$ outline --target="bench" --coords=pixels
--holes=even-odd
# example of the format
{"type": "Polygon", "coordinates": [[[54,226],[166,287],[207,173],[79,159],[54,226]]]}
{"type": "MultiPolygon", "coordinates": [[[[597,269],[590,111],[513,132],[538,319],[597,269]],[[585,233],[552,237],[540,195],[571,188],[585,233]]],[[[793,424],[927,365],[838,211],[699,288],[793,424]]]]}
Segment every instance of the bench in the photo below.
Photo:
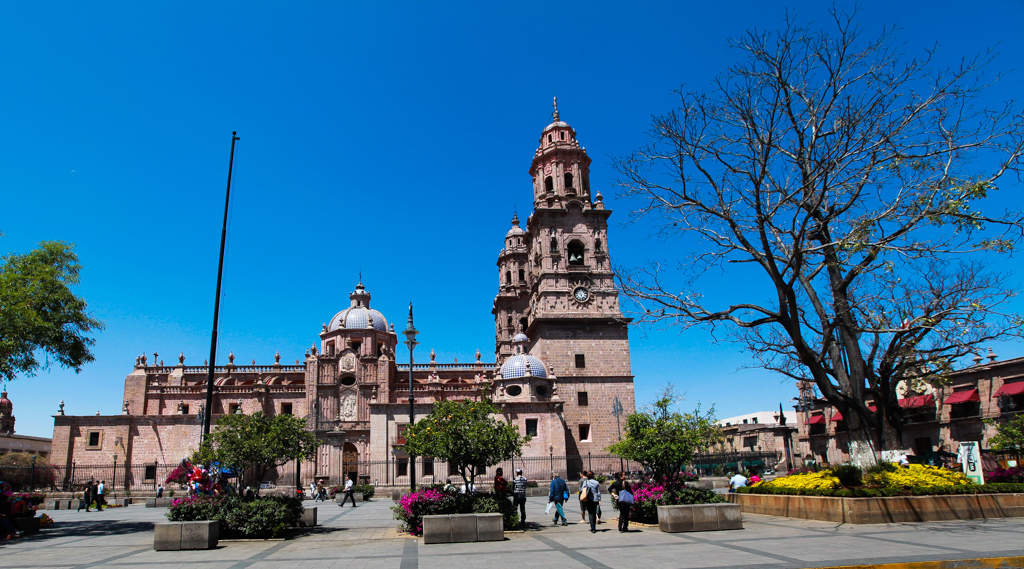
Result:
{"type": "Polygon", "coordinates": [[[210,521],[170,522],[154,524],[154,550],[160,551],[199,550],[212,549],[217,546],[219,538],[219,521],[214,520],[210,521]]]}
{"type": "Polygon", "coordinates": [[[481,541],[500,541],[504,540],[503,517],[501,513],[490,513],[486,514],[460,514],[423,516],[423,534],[424,544],[476,542],[481,541]]]}
{"type": "Polygon", "coordinates": [[[658,506],[658,523],[660,531],[670,533],[743,529],[741,512],[739,504],[705,504],[658,506]]]}
{"type": "Polygon", "coordinates": [[[173,498],[160,498],[150,497],[145,500],[145,507],[149,508],[156,507],[170,507],[173,498]]]}

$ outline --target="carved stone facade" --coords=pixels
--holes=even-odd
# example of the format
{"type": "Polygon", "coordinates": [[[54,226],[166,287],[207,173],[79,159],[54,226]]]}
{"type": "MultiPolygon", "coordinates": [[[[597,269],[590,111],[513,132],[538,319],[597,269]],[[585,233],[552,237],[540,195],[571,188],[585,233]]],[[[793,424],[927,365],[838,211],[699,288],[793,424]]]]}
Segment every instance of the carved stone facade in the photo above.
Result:
{"type": "MultiPolygon", "coordinates": [[[[428,414],[436,401],[493,398],[505,419],[534,435],[525,456],[602,454],[617,437],[611,411],[617,397],[628,415],[635,407],[626,318],[620,312],[608,251],[608,216],[600,194],[590,196],[589,159],[571,127],[559,119],[556,106],[552,123],[544,129],[529,171],[533,181],[534,210],[523,229],[516,215],[498,258],[499,286],[492,310],[496,324],[495,363],[482,362],[479,350],[471,363],[437,363],[432,351],[429,362],[412,365],[413,399],[417,419],[428,414]]],[[[215,367],[214,420],[226,413],[288,413],[305,417],[324,443],[316,457],[301,466],[302,477],[325,476],[336,482],[356,462],[400,460],[401,431],[409,421],[409,365],[396,362],[399,340],[392,323],[370,306],[371,296],[361,282],[349,296],[349,305],[322,325],[319,341],[294,365],[282,365],[278,353],[272,366],[238,366],[230,353],[228,365],[215,367]]],[[[125,381],[123,414],[112,417],[55,416],[53,463],[107,464],[115,453],[133,464],[172,463],[190,454],[199,442],[201,423],[197,418],[204,404],[208,366],[186,366],[183,353],[175,366],[164,366],[155,353],[152,362],[143,354],[125,381]]]]}

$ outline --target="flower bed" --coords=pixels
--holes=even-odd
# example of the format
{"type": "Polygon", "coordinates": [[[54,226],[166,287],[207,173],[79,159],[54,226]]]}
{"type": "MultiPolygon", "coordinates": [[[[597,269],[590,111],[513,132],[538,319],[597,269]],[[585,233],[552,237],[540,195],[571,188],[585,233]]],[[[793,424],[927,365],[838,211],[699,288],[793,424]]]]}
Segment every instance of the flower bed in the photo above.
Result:
{"type": "Polygon", "coordinates": [[[266,496],[251,501],[235,495],[221,496],[200,495],[187,498],[173,500],[166,517],[171,521],[191,521],[214,520],[220,521],[220,534],[222,538],[240,537],[253,538],[267,538],[279,536],[289,527],[295,527],[304,510],[300,499],[287,496],[266,496]]]}
{"type": "Polygon", "coordinates": [[[991,483],[983,485],[927,486],[908,488],[873,488],[869,487],[855,488],[807,488],[777,487],[761,485],[736,489],[738,493],[835,497],[841,498],[915,496],[988,494],[1005,493],[1024,493],[1024,483],[991,483]]]}
{"type": "Polygon", "coordinates": [[[699,489],[690,487],[681,481],[659,482],[645,481],[632,485],[635,502],[630,513],[630,519],[642,523],[658,524],[657,510],[658,506],[675,505],[685,505],[726,502],[724,498],[710,489],[699,489]]]}
{"type": "Polygon", "coordinates": [[[1024,470],[1020,467],[1015,467],[1007,469],[999,468],[993,471],[984,471],[984,478],[987,483],[991,482],[998,483],[1024,483],[1024,470]]]}
{"type": "Polygon", "coordinates": [[[396,506],[392,507],[394,518],[401,522],[400,529],[415,535],[422,535],[423,529],[422,516],[433,515],[444,515],[474,513],[502,513],[505,531],[518,527],[519,519],[512,506],[511,500],[507,496],[489,493],[463,494],[450,487],[426,486],[413,493],[404,495],[396,506]]]}
{"type": "Polygon", "coordinates": [[[43,503],[46,498],[46,494],[35,492],[31,493],[15,493],[11,498],[11,502],[21,499],[28,500],[33,506],[37,506],[43,503]]]}
{"type": "Polygon", "coordinates": [[[925,495],[940,493],[936,488],[968,487],[974,484],[960,472],[938,467],[915,464],[901,468],[886,462],[869,471],[863,478],[864,486],[860,484],[861,477],[856,467],[844,466],[818,472],[802,472],[755,484],[748,489],[740,488],[741,492],[755,493],[855,497],[869,497],[907,495],[925,495]],[[848,481],[841,485],[841,479],[848,481]]]}

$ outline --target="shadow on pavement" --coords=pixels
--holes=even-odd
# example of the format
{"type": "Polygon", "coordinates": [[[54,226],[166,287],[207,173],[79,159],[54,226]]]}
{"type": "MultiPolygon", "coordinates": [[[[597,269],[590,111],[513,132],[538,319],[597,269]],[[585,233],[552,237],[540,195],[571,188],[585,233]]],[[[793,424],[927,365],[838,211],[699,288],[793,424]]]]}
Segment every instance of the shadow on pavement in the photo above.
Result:
{"type": "Polygon", "coordinates": [[[12,540],[0,541],[0,544],[25,543],[43,541],[50,539],[72,537],[95,537],[100,536],[123,535],[145,532],[153,532],[154,522],[105,520],[96,521],[68,521],[58,522],[54,525],[46,528],[41,528],[38,533],[28,535],[12,540]]]}

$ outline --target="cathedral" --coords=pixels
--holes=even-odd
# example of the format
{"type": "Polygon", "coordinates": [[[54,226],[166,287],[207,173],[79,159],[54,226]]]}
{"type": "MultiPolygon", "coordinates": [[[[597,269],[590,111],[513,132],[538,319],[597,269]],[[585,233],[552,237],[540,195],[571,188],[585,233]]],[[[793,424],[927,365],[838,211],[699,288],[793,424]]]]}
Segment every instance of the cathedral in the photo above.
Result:
{"type": "MultiPolygon", "coordinates": [[[[616,398],[627,415],[635,408],[627,319],[621,312],[609,254],[608,217],[601,194],[590,192],[589,158],[571,126],[560,119],[556,103],[551,123],[544,128],[529,169],[533,193],[533,211],[524,224],[514,215],[497,259],[499,283],[491,311],[495,320],[495,360],[485,363],[479,350],[473,362],[440,363],[431,351],[428,362],[412,365],[412,395],[417,420],[427,415],[436,401],[492,398],[504,418],[532,437],[523,457],[574,457],[603,454],[618,439],[612,409],[616,398]]],[[[281,364],[279,353],[271,365],[238,365],[231,353],[225,366],[216,366],[212,419],[231,413],[291,414],[304,417],[322,443],[316,456],[279,472],[279,484],[305,483],[314,478],[338,482],[349,472],[380,484],[381,474],[367,471],[374,462],[393,466],[382,476],[398,486],[408,484],[408,459],[402,451],[403,431],[409,419],[409,365],[397,362],[401,331],[396,334],[394,319],[402,320],[406,314],[386,316],[371,307],[371,292],[360,281],[349,295],[348,304],[321,326],[319,339],[295,365],[281,364]]],[[[103,475],[89,470],[115,461],[130,486],[156,481],[158,465],[172,465],[195,450],[200,443],[208,367],[186,365],[183,353],[175,366],[164,363],[141,355],[125,380],[121,415],[69,416],[61,410],[55,417],[51,462],[76,480],[103,475]]],[[[441,481],[450,473],[418,459],[417,482],[441,481]]],[[[567,458],[553,469],[566,473],[567,458]]]]}

